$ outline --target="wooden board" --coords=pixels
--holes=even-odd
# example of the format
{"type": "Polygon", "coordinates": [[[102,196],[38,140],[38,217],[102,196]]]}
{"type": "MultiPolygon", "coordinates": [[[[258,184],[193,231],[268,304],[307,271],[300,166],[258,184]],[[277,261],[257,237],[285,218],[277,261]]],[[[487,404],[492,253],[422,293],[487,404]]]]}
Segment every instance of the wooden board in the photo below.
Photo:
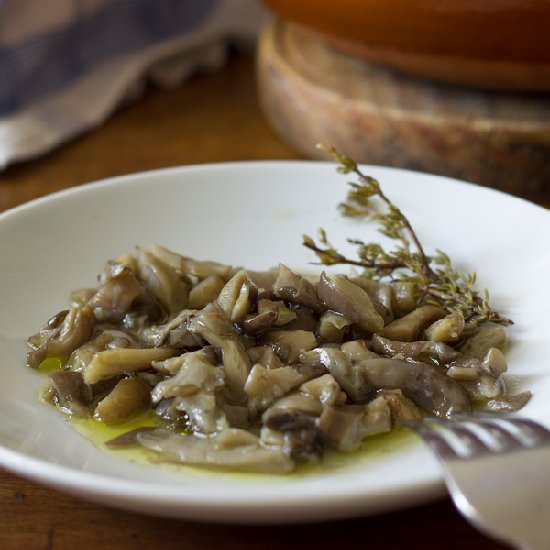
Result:
{"type": "Polygon", "coordinates": [[[320,156],[314,145],[319,142],[331,144],[361,162],[397,166],[452,176],[527,196],[533,196],[550,189],[550,95],[527,95],[473,90],[438,84],[404,75],[372,64],[336,50],[323,42],[317,35],[290,23],[274,21],[263,31],[258,54],[258,80],[262,106],[272,125],[288,143],[303,154],[316,158],[320,156]]]}

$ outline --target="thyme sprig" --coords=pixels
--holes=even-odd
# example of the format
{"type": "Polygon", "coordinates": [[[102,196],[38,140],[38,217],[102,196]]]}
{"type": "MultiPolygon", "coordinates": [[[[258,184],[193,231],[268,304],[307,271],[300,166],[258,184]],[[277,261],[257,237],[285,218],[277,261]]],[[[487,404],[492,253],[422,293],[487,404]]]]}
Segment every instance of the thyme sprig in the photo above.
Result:
{"type": "Polygon", "coordinates": [[[476,274],[463,273],[453,267],[451,260],[444,252],[437,250],[434,256],[428,256],[410,221],[385,193],[376,179],[363,173],[354,160],[338,152],[334,147],[319,145],[321,149],[338,163],[337,171],[342,174],[355,174],[357,181],[348,183],[350,189],[345,202],[340,205],[341,212],[347,217],[368,217],[378,222],[379,232],[397,242],[392,250],[385,250],[380,244],[353,239],[347,241],[356,247],[358,259],[348,258],[337,250],[329,241],[325,231],[321,228],[317,244],[311,237],[304,235],[302,244],[312,250],[324,265],[346,264],[364,268],[366,275],[375,280],[397,280],[414,282],[420,290],[420,302],[438,305],[450,312],[460,311],[468,322],[474,325],[487,321],[508,325],[513,322],[490,307],[488,290],[481,293],[475,288],[476,274]],[[381,211],[377,210],[373,204],[374,197],[386,208],[381,211]]]}

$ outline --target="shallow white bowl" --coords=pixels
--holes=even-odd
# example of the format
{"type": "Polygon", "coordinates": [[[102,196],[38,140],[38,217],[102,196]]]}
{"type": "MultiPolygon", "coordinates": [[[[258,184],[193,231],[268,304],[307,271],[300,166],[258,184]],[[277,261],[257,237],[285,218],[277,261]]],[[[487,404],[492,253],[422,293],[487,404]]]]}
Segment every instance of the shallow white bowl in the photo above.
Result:
{"type": "MultiPolygon", "coordinates": [[[[52,314],[65,307],[69,290],[93,284],[105,261],[132,249],[135,244],[160,243],[186,255],[262,269],[283,262],[299,270],[311,271],[312,254],[300,245],[302,233],[314,234],[320,225],[339,246],[348,237],[379,239],[373,225],[342,218],[335,208],[346,194],[345,179],[335,173],[333,164],[305,162],[259,162],[182,167],[122,177],[71,189],[24,205],[0,215],[0,465],[28,477],[97,502],[156,515],[238,522],[293,522],[367,514],[426,500],[444,492],[438,464],[420,443],[337,470],[311,476],[295,477],[239,476],[197,473],[189,469],[132,463],[119,456],[101,451],[75,431],[60,415],[38,403],[37,391],[44,377],[24,367],[25,339],[52,314]]],[[[491,190],[440,177],[387,168],[369,167],[367,171],[380,180],[387,193],[407,212],[429,252],[441,247],[463,268],[477,271],[480,285],[491,289],[494,305],[517,322],[511,329],[512,346],[508,356],[511,374],[519,376],[519,388],[531,388],[535,396],[522,413],[548,425],[550,421],[550,368],[547,357],[550,333],[547,327],[547,313],[550,309],[550,285],[546,282],[550,269],[550,213],[531,203],[491,190]]]]}

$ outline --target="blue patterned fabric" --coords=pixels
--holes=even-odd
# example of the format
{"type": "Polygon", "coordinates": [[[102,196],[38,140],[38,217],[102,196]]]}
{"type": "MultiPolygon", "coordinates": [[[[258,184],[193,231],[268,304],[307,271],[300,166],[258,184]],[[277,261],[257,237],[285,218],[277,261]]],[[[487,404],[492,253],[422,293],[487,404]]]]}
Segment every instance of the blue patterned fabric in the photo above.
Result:
{"type": "Polygon", "coordinates": [[[99,124],[109,116],[118,105],[141,89],[144,80],[152,80],[160,86],[175,86],[197,70],[211,70],[223,64],[227,41],[237,39],[252,42],[265,14],[255,0],[0,0],[0,169],[10,163],[38,155],[99,124]]]}
{"type": "Polygon", "coordinates": [[[0,51],[0,118],[27,107],[33,102],[69,84],[107,60],[157,44],[170,38],[197,30],[217,5],[217,0],[120,0],[106,3],[94,13],[79,17],[77,12],[62,28],[44,29],[18,43],[2,45],[0,51]]]}

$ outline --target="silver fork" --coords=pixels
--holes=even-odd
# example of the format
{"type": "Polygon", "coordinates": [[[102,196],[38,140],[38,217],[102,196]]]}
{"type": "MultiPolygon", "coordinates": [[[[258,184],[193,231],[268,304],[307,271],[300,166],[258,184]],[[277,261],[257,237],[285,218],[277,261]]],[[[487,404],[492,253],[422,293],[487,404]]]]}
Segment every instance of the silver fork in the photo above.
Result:
{"type": "Polygon", "coordinates": [[[512,544],[522,549],[537,550],[550,550],[550,431],[533,421],[516,417],[483,415],[475,417],[467,416],[453,417],[452,421],[432,418],[405,423],[419,434],[435,453],[442,463],[446,485],[457,508],[472,524],[490,536],[512,544]]]}

